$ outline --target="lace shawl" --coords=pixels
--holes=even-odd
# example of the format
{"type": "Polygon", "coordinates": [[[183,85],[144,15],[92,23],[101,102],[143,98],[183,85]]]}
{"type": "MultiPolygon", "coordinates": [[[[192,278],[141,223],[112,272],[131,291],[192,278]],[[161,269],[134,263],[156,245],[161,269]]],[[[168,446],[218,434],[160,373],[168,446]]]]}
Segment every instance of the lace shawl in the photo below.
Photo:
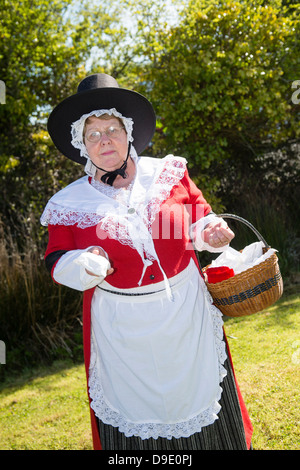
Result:
{"type": "MultiPolygon", "coordinates": [[[[113,200],[114,191],[112,190],[110,195],[107,191],[103,192],[95,201],[95,192],[89,190],[89,186],[88,177],[83,177],[60,191],[49,200],[41,217],[41,224],[45,226],[49,224],[54,225],[63,225],[67,226],[76,225],[82,229],[96,225],[105,219],[104,224],[111,234],[114,234],[116,239],[122,243],[133,245],[126,229],[128,221],[128,210],[124,211],[124,207],[119,207],[117,216],[124,217],[122,221],[118,220],[116,226],[123,222],[126,237],[119,237],[117,229],[111,227],[114,220],[113,213],[121,204],[113,200]]],[[[151,176],[142,174],[138,170],[132,189],[132,195],[134,192],[134,187],[138,185],[142,189],[141,194],[134,194],[129,202],[142,219],[151,234],[151,226],[161,205],[169,196],[174,185],[178,184],[183,177],[186,169],[186,163],[185,159],[169,155],[161,160],[144,157],[140,157],[137,163],[142,169],[145,174],[148,166],[154,161],[154,181],[151,176]],[[147,160],[144,163],[141,159],[147,160]],[[143,186],[146,182],[147,187],[143,186]]]]}
{"type": "Polygon", "coordinates": [[[100,192],[89,183],[87,176],[76,181],[53,196],[48,203],[41,218],[41,224],[62,225],[68,226],[75,225],[82,229],[97,225],[112,238],[124,245],[128,245],[139,253],[144,263],[144,268],[139,285],[140,285],[146,268],[156,259],[166,281],[166,276],[162,269],[154,247],[151,231],[151,226],[162,204],[169,196],[173,187],[183,178],[186,168],[186,159],[169,155],[161,159],[146,157],[140,157],[136,162],[136,176],[128,199],[125,204],[113,198],[109,194],[100,192]],[[145,260],[144,253],[148,259],[145,260]]]}

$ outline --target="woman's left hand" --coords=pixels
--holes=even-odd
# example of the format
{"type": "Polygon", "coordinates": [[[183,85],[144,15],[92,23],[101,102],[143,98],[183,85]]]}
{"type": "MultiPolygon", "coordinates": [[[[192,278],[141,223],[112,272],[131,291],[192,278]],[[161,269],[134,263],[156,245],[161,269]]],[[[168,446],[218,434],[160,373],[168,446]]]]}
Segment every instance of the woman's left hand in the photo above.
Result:
{"type": "Polygon", "coordinates": [[[235,235],[224,220],[219,221],[210,223],[205,228],[202,233],[202,237],[205,242],[214,248],[220,248],[226,245],[228,245],[235,236],[235,235]]]}
{"type": "MultiPolygon", "coordinates": [[[[104,250],[100,247],[94,246],[89,249],[88,252],[90,252],[96,255],[101,256],[105,258],[106,258],[104,250]]],[[[113,274],[114,270],[113,268],[109,268],[107,271],[107,275],[113,274]]],[[[86,272],[90,275],[95,276],[97,275],[92,272],[91,272],[86,269],[86,272]]]]}

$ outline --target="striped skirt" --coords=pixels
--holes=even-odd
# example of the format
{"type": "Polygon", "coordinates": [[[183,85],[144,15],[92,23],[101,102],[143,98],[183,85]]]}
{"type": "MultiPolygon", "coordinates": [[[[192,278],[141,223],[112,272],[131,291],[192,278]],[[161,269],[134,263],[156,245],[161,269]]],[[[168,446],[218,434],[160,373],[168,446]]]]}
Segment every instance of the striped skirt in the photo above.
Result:
{"type": "Polygon", "coordinates": [[[98,419],[100,438],[103,450],[179,450],[247,450],[245,434],[239,402],[233,374],[229,360],[227,359],[224,364],[227,374],[221,385],[223,391],[220,401],[221,409],[218,415],[218,419],[212,424],[202,428],[201,432],[196,433],[187,438],[171,439],[162,438],[154,439],[152,438],[143,440],[139,437],[127,437],[115,427],[105,424],[98,419]]]}

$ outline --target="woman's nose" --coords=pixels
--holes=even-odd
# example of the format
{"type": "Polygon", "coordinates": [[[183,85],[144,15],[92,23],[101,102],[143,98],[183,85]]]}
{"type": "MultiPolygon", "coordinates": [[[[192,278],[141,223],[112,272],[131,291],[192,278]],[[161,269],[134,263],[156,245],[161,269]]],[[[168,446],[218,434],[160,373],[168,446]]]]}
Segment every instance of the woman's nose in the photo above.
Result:
{"type": "Polygon", "coordinates": [[[103,132],[101,136],[100,141],[101,144],[110,142],[111,140],[109,136],[107,136],[107,134],[103,132]]]}

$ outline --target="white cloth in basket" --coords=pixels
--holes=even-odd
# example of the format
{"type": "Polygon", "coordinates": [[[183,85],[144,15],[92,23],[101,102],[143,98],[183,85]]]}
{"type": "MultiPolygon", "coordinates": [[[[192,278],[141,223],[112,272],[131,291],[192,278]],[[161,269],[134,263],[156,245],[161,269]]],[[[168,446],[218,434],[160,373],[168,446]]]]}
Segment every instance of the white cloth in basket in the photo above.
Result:
{"type": "Polygon", "coordinates": [[[226,266],[234,270],[235,275],[263,262],[277,251],[270,247],[264,255],[262,250],[264,246],[263,242],[259,241],[251,244],[244,248],[242,252],[236,250],[229,246],[226,251],[225,251],[213,261],[210,266],[213,267],[217,267],[226,266]]]}

